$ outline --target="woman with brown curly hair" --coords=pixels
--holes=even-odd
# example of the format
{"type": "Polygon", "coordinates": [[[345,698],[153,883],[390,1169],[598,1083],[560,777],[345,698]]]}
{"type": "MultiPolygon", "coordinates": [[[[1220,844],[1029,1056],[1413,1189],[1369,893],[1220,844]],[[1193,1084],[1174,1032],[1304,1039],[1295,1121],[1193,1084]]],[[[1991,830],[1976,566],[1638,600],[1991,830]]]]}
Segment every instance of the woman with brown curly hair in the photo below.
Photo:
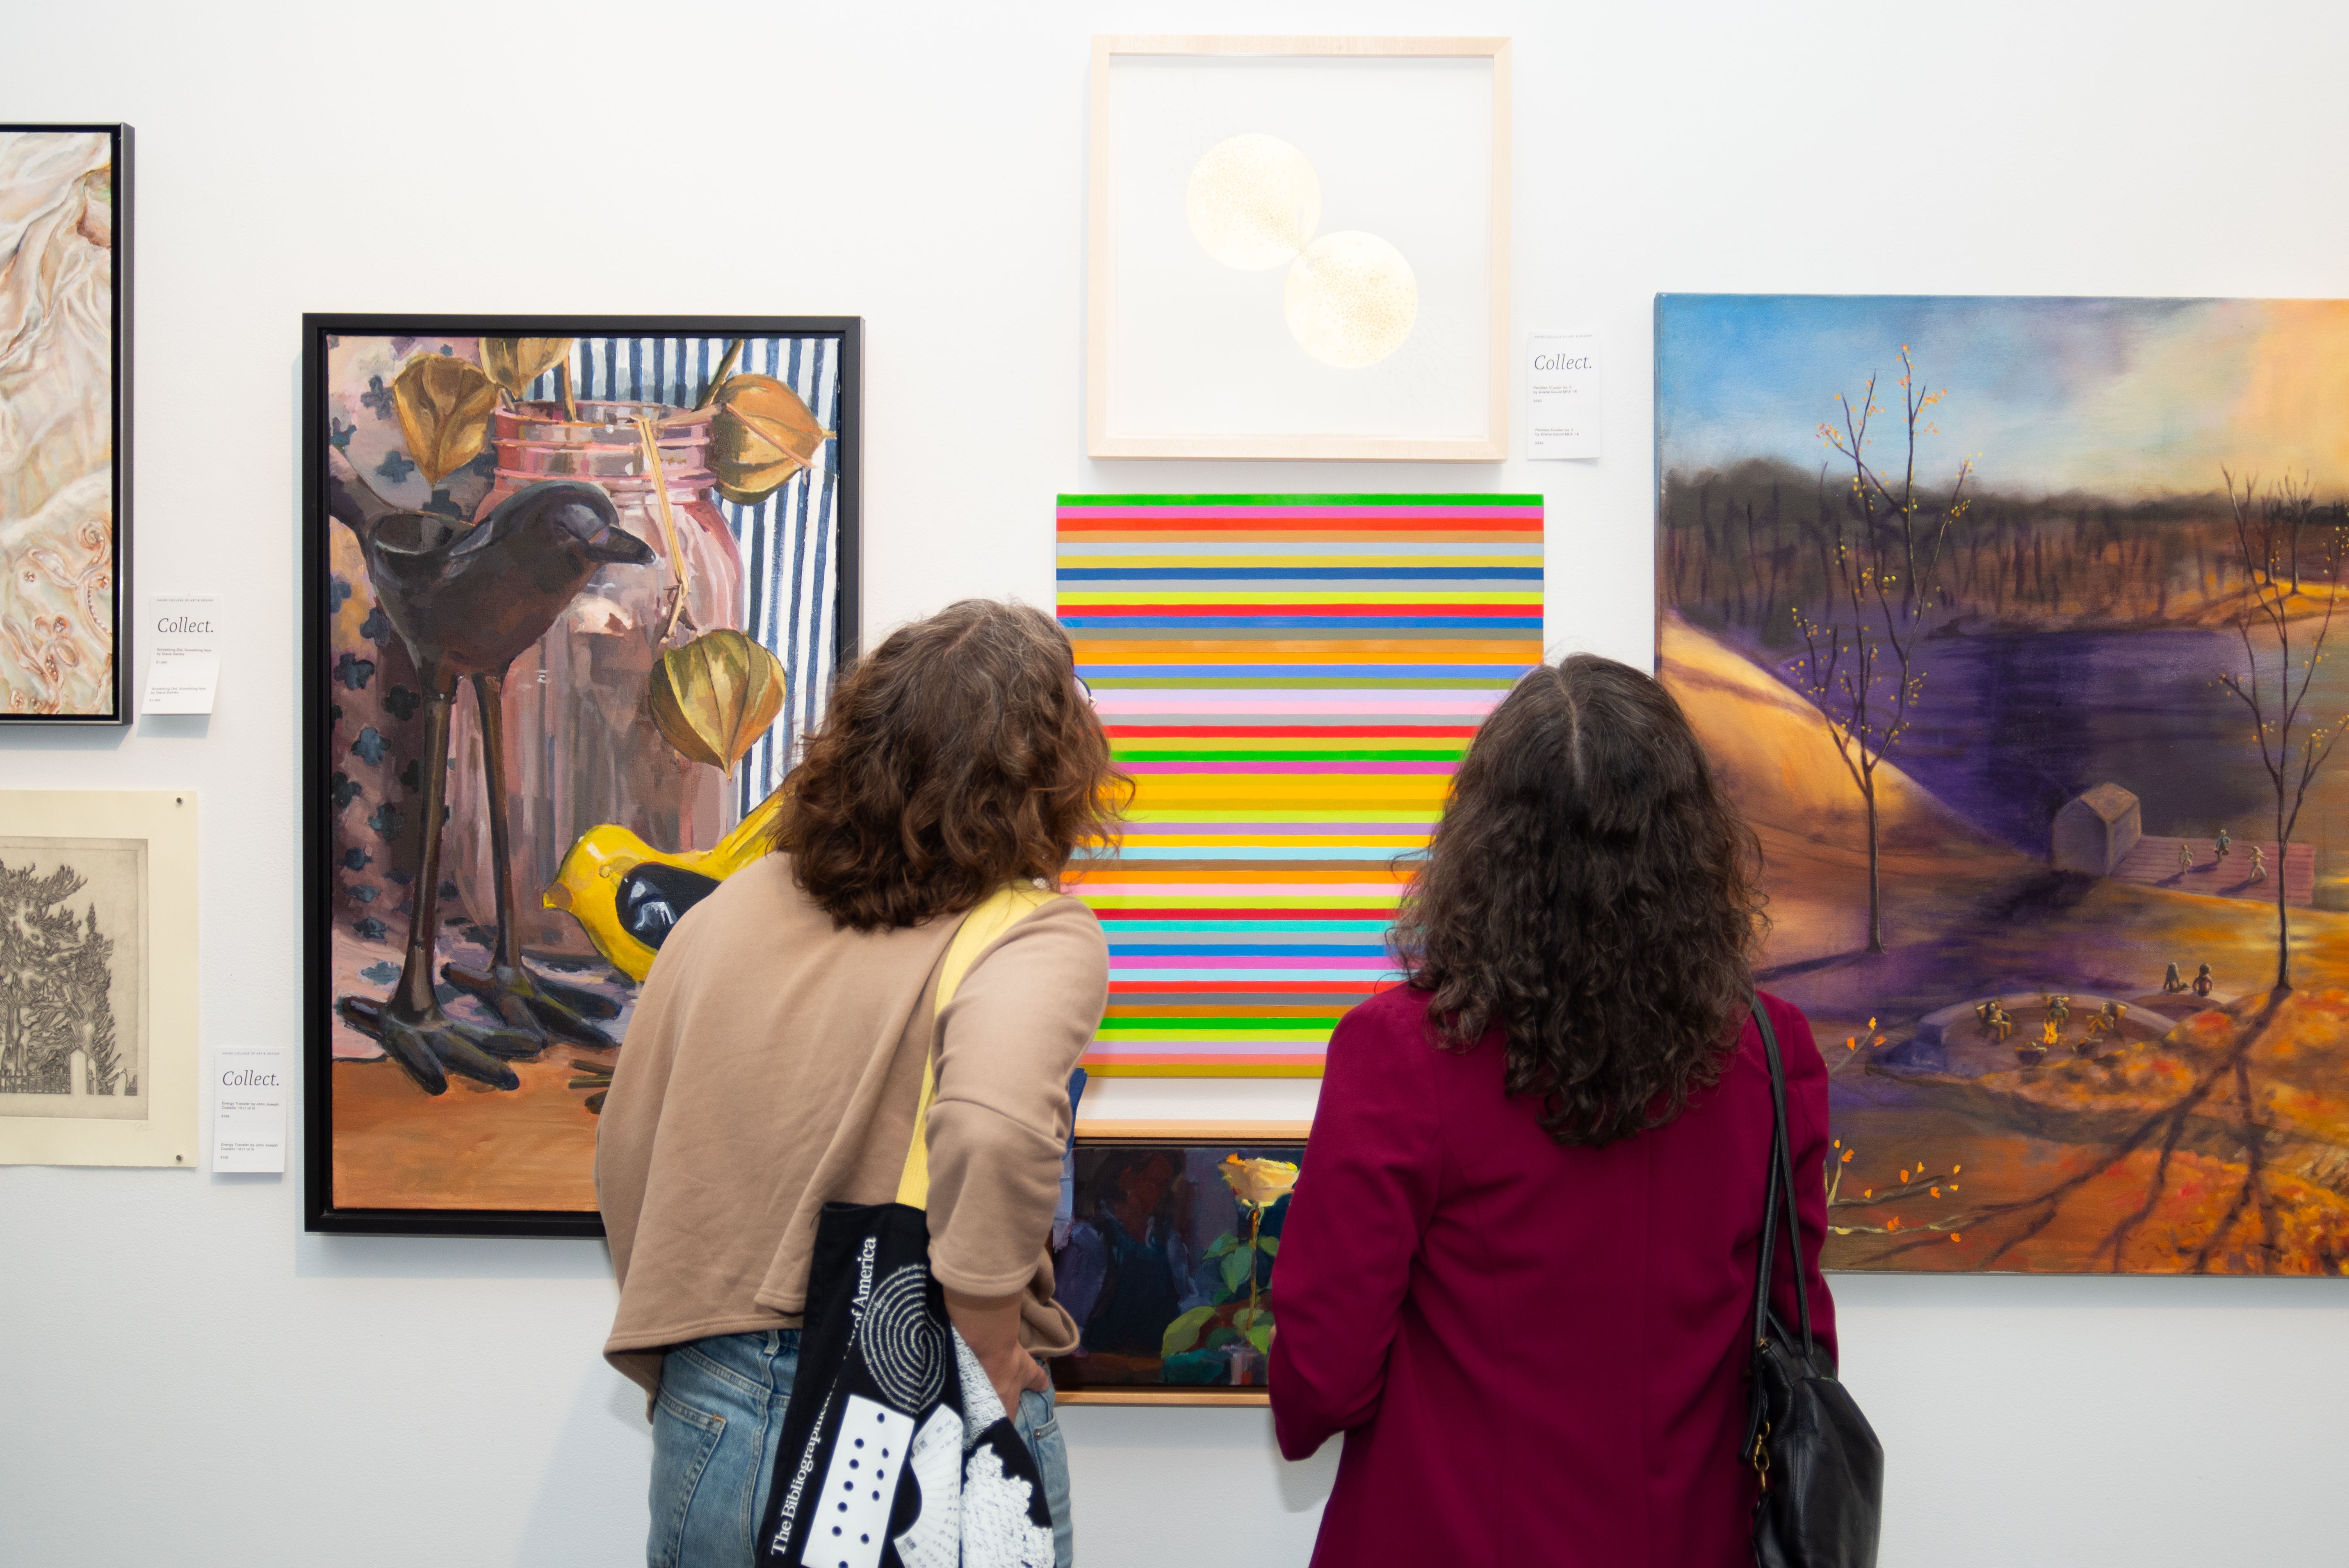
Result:
{"type": "MultiPolygon", "coordinates": [[[[1524,678],[1475,737],[1392,938],[1409,981],[1349,1013],[1332,1038],[1316,1118],[1277,1264],[1269,1390],[1282,1452],[1301,1459],[1341,1431],[1346,1443],[1312,1561],[1319,1568],[1413,1564],[1721,1568],[1746,1563],[1755,1479],[1742,1459],[1750,1326],[1773,1118],[1766,1060],[1750,1010],[1750,961],[1763,924],[1754,845],[1672,697],[1641,672],[1578,655],[1524,678]]],[[[1832,1307],[1817,1271],[1828,1120],[1825,1067],[1800,1013],[1764,996],[1785,1056],[1809,1298],[1826,1355],[1835,1355],[1832,1307]]],[[[1792,1270],[1774,1284],[1792,1314],[1792,1270]]]]}
{"type": "Polygon", "coordinates": [[[941,964],[964,914],[1009,883],[1056,889],[1073,854],[1112,837],[1120,776],[1056,623],[1030,608],[969,600],[895,633],[845,675],[786,790],[773,853],[731,878],[682,918],[659,952],[630,1024],[599,1129],[595,1177],[621,1297],[605,1356],[648,1391],[654,1431],[651,1564],[748,1564],[794,1377],[816,1221],[825,1202],[888,1203],[915,1132],[925,1062],[936,1056],[936,1088],[927,1124],[929,1261],[956,1326],[981,1361],[1043,1472],[1062,1568],[1071,1561],[1066,1462],[1039,1357],[1073,1350],[1078,1330],[1053,1299],[1048,1242],[1071,1115],[1067,1086],[1106,1005],[1107,946],[1093,915],[1073,898],[1050,896],[978,954],[942,1011],[936,1005],[941,964]]]}

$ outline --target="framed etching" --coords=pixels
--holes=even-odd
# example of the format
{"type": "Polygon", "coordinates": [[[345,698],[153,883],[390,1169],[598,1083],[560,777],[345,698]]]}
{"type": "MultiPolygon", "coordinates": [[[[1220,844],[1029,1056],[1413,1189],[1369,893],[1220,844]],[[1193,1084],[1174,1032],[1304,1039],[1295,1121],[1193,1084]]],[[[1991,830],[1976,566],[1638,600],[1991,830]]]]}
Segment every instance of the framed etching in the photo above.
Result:
{"type": "Polygon", "coordinates": [[[1191,1123],[1081,1121],[1067,1162],[1063,1203],[1052,1234],[1056,1298],[1076,1321],[1082,1338],[1078,1351],[1050,1363],[1061,1403],[1264,1404],[1267,1358],[1277,1315],[1274,1276],[1279,1242],[1310,1124],[1300,1122],[1191,1123]]]}
{"type": "Polygon", "coordinates": [[[122,124],[0,126],[0,723],[120,724],[128,720],[129,427],[129,128],[122,124]]]}
{"type": "Polygon", "coordinates": [[[199,1167],[196,1114],[197,995],[196,799],[192,792],[32,791],[0,791],[0,1163],[199,1167]]]}
{"type": "Polygon", "coordinates": [[[313,1230],[404,1233],[600,1234],[591,1177],[595,1125],[639,984],[673,921],[734,870],[764,853],[776,789],[857,636],[860,322],[853,318],[311,316],[305,318],[305,389],[306,1216],[313,1230]]]}
{"type": "Polygon", "coordinates": [[[1506,37],[1096,36],[1091,80],[1086,449],[1092,458],[1283,459],[1501,461],[1507,447],[1510,46],[1506,37]]]}

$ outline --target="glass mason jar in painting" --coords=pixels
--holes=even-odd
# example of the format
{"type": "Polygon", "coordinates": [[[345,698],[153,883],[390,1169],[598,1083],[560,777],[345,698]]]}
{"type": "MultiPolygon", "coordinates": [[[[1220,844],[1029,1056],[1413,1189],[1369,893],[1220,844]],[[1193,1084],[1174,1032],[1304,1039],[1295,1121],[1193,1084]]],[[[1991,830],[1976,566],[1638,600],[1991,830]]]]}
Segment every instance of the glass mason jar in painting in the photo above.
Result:
{"type": "MultiPolygon", "coordinates": [[[[513,663],[504,683],[503,721],[517,921],[525,949],[592,958],[588,938],[572,916],[540,907],[539,892],[554,878],[564,853],[580,835],[600,823],[618,823],[663,851],[709,849],[732,822],[730,794],[718,769],[685,759],[657,734],[647,706],[651,669],[661,653],[709,631],[740,626],[741,569],[736,543],[714,500],[708,454],[713,409],[689,410],[651,403],[579,401],[574,421],[555,403],[501,407],[494,416],[495,479],[481,512],[529,484],[544,479],[587,479],[610,495],[622,526],[652,548],[651,565],[605,565],[585,586],[543,639],[513,663]],[[639,420],[649,420],[657,437],[659,480],[651,472],[639,420]]],[[[483,927],[493,922],[495,892],[477,714],[458,707],[445,854],[466,913],[483,927]]]]}

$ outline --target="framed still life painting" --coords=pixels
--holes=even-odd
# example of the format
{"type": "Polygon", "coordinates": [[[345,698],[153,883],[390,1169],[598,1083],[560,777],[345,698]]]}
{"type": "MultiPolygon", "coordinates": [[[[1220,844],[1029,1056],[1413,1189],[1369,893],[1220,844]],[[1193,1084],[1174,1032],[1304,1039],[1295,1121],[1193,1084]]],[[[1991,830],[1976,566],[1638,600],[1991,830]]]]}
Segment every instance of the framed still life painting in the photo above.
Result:
{"type": "Polygon", "coordinates": [[[306,1217],[312,1230],[400,1233],[600,1234],[591,1173],[595,1127],[638,985],[672,923],[733,870],[764,853],[776,789],[857,635],[860,324],[855,318],[429,318],[307,315],[305,329],[306,1217]]]}
{"type": "Polygon", "coordinates": [[[1102,36],[1094,38],[1091,88],[1088,296],[1088,453],[1094,458],[1294,459],[1497,461],[1506,457],[1510,51],[1506,37],[1102,36]]]}
{"type": "Polygon", "coordinates": [[[0,723],[120,724],[128,719],[129,426],[129,127],[119,125],[0,125],[0,723]]]}
{"type": "Polygon", "coordinates": [[[1081,1122],[1067,1161],[1062,1202],[1051,1233],[1056,1298],[1076,1322],[1081,1336],[1078,1351],[1050,1363],[1057,1398],[1062,1403],[1248,1404],[1265,1402],[1268,1350],[1277,1318],[1275,1274],[1281,1233],[1304,1154],[1308,1123],[1125,1123],[1081,1122]]]}

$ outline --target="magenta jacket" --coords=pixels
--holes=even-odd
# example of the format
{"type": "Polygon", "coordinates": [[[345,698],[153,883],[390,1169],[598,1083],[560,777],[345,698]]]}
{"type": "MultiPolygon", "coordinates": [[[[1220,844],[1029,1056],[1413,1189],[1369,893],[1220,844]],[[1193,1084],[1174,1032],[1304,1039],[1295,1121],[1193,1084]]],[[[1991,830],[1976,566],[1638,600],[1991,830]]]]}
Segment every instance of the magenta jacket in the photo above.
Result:
{"type": "MultiPolygon", "coordinates": [[[[1336,1029],[1301,1177],[1286,1220],[1274,1278],[1270,1394],[1280,1450],[1300,1460],[1342,1431],[1344,1449],[1312,1561],[1316,1568],[1744,1568],[1754,1480],[1741,1458],[1750,1319],[1772,1120],[1765,1057],[1750,1019],[1724,1078],[1668,1124],[1600,1149],[1557,1146],[1540,1130],[1537,1104],[1504,1097],[1500,1031],[1464,1052],[1438,1049],[1424,1020],[1425,993],[1402,986],[1353,1009],[1336,1029]]],[[[1816,1264],[1826,1215],[1822,1172],[1829,1146],[1826,1068],[1802,1014],[1766,996],[1785,1061],[1814,1329],[1834,1354],[1834,1311],[1816,1264]]],[[[1792,1324],[1792,1274],[1780,1264],[1778,1307],[1792,1324]]]]}

